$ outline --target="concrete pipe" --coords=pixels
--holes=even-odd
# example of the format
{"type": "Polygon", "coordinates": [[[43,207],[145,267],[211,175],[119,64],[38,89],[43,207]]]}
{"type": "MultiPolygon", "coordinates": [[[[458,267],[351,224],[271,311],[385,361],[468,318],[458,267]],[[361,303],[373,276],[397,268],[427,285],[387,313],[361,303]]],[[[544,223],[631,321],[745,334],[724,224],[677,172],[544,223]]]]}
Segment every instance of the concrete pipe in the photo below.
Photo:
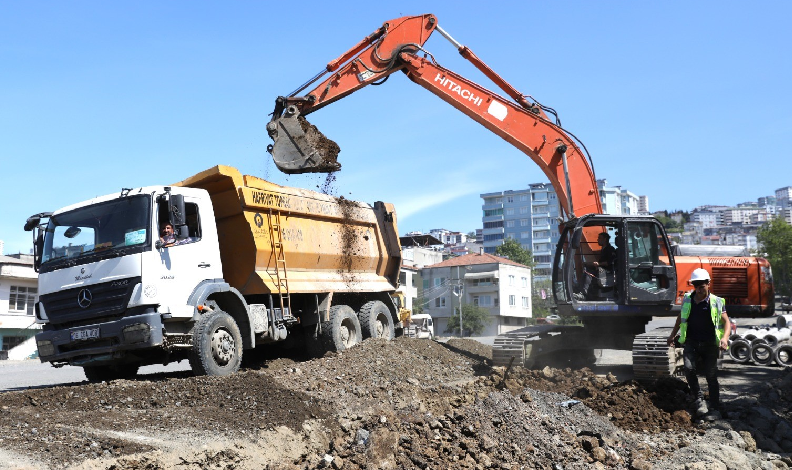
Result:
{"type": "Polygon", "coordinates": [[[788,314],[784,314],[786,315],[779,315],[777,319],[777,323],[776,324],[777,328],[792,327],[792,315],[788,314]]]}
{"type": "Polygon", "coordinates": [[[732,342],[729,348],[728,352],[733,361],[739,364],[743,364],[748,363],[751,359],[751,345],[747,340],[743,339],[739,339],[732,342]]]}
{"type": "Polygon", "coordinates": [[[752,344],[750,356],[752,361],[758,365],[768,365],[772,363],[774,359],[774,351],[769,345],[765,344],[760,344],[754,345],[752,344]]]}
{"type": "Polygon", "coordinates": [[[775,349],[774,358],[777,364],[783,367],[788,367],[792,366],[792,344],[784,344],[775,349]]]}
{"type": "Polygon", "coordinates": [[[765,335],[763,339],[767,342],[767,344],[774,348],[780,343],[790,339],[790,328],[781,328],[776,332],[765,335]]]}

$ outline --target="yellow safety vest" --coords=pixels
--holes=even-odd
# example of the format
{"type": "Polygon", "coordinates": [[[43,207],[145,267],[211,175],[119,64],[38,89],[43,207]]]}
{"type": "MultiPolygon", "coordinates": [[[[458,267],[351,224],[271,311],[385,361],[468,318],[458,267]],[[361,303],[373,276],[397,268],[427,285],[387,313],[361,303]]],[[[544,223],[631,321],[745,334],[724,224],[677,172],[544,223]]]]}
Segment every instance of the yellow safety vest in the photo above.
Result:
{"type": "MultiPolygon", "coordinates": [[[[719,344],[725,333],[725,325],[722,324],[722,314],[724,310],[725,303],[724,299],[716,296],[710,293],[709,298],[711,316],[714,327],[715,325],[716,339],[716,344],[719,344]]],[[[689,317],[692,305],[692,293],[688,292],[684,296],[681,309],[680,337],[679,342],[684,343],[686,339],[688,317],[689,317]]]]}

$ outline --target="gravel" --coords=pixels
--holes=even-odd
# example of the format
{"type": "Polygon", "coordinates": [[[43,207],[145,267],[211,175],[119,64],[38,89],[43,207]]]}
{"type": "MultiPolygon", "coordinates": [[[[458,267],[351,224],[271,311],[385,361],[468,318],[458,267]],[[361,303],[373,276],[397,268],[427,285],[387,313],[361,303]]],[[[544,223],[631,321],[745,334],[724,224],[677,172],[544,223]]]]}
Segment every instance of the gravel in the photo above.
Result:
{"type": "Polygon", "coordinates": [[[0,393],[0,468],[151,469],[177,468],[258,469],[375,469],[388,468],[453,469],[700,468],[786,468],[791,465],[792,369],[775,369],[772,379],[726,403],[724,419],[706,423],[692,419],[686,383],[672,378],[649,386],[581,370],[547,368],[535,371],[491,367],[491,347],[469,340],[453,339],[446,343],[400,337],[393,341],[369,340],[347,351],[315,359],[299,356],[263,360],[230,377],[194,377],[185,372],[149,376],[144,380],[124,380],[0,393]]]}

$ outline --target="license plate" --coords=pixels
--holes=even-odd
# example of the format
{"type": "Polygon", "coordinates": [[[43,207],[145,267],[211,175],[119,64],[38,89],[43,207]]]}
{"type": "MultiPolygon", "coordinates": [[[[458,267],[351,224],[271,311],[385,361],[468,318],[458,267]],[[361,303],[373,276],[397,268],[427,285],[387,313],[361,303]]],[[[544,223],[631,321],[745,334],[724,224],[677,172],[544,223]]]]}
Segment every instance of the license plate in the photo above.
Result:
{"type": "Polygon", "coordinates": [[[71,340],[85,340],[90,339],[99,338],[99,328],[92,328],[90,329],[86,329],[74,331],[70,332],[71,340]]]}

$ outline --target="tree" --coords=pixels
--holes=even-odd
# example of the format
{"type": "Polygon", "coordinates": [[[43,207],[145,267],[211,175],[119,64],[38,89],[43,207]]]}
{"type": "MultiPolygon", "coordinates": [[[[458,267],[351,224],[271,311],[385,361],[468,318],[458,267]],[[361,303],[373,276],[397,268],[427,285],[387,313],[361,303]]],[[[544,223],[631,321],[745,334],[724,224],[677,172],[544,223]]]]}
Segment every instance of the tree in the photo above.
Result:
{"type": "Polygon", "coordinates": [[[411,314],[420,314],[424,313],[425,306],[427,302],[425,298],[422,294],[418,294],[420,295],[413,301],[412,306],[411,314]]]}
{"type": "Polygon", "coordinates": [[[772,270],[775,288],[777,293],[783,296],[788,296],[792,295],[792,228],[783,218],[777,218],[761,226],[757,234],[757,241],[764,251],[766,259],[770,262],[772,270]]]}
{"type": "Polygon", "coordinates": [[[496,255],[510,259],[510,260],[527,266],[533,269],[535,266],[535,262],[533,256],[532,251],[524,248],[522,246],[518,241],[512,238],[506,238],[503,244],[497,247],[495,251],[496,255]]]}
{"type": "MultiPolygon", "coordinates": [[[[487,309],[471,304],[465,304],[462,308],[462,321],[463,331],[473,334],[481,334],[486,326],[491,322],[490,314],[487,309]]],[[[459,328],[460,318],[456,309],[455,315],[449,318],[445,333],[459,334],[459,328]]]]}
{"type": "Polygon", "coordinates": [[[535,318],[542,318],[553,313],[553,308],[556,307],[551,289],[552,284],[550,280],[534,280],[532,292],[532,316],[535,318]],[[544,290],[544,298],[542,298],[542,293],[544,290]]]}

